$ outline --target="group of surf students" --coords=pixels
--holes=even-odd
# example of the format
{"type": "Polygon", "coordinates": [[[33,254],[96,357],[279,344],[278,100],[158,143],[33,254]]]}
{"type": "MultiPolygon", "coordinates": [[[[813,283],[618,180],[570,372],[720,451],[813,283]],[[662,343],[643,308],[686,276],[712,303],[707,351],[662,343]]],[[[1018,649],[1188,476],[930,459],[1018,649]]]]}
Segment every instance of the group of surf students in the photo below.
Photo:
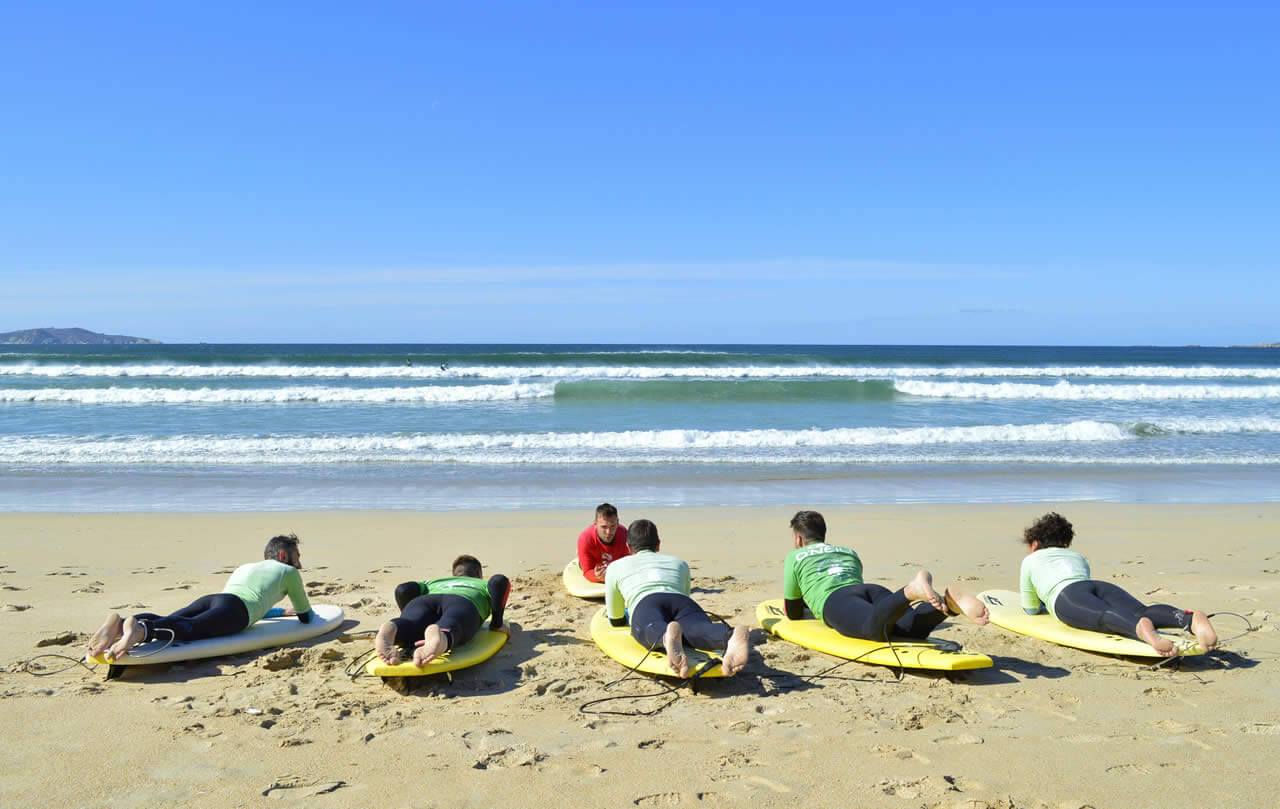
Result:
{"type": "MultiPolygon", "coordinates": [[[[663,553],[656,524],[643,518],[621,527],[616,507],[606,502],[596,508],[595,519],[578,537],[578,563],[586,580],[604,583],[606,616],[614,627],[628,626],[635,641],[652,650],[661,645],[673,675],[688,677],[687,648],[721,652],[721,670],[729,676],[744,668],[750,651],[748,627],[717,622],[691,598],[691,572],[685,560],[663,553]]],[[[861,560],[851,548],[826,542],[827,526],[822,513],[803,509],[790,519],[793,547],[783,565],[783,599],[787,619],[803,619],[806,612],[843,636],[883,642],[894,636],[923,640],[947,617],[963,615],[980,626],[989,623],[988,610],[979,598],[952,585],[938,591],[928,570],[921,569],[897,590],[863,581],[861,560]]],[[[1026,551],[1019,575],[1022,607],[1028,614],[1048,613],[1074,628],[1141,639],[1163,657],[1178,655],[1177,647],[1157,629],[1174,628],[1190,632],[1204,652],[1217,647],[1217,636],[1206,614],[1165,604],[1145,605],[1117,585],[1092,579],[1086,558],[1070,548],[1075,533],[1070,521],[1051,511],[1026,528],[1022,538],[1026,551]]],[[[191,641],[240,633],[266,615],[295,615],[306,624],[313,616],[300,576],[301,562],[297,535],[275,536],[265,545],[264,560],[240,566],[232,573],[222,593],[204,596],[167,617],[145,612],[125,619],[113,612],[89,640],[88,653],[119,661],[137,644],[154,640],[191,641]],[[292,608],[271,607],[288,595],[292,608]]],[[[396,665],[406,653],[418,667],[470,641],[488,618],[491,629],[501,628],[511,583],[501,573],[485,580],[480,561],[465,554],[454,559],[448,577],[401,583],[394,592],[400,615],[382,624],[375,638],[375,652],[387,665],[396,665]]]]}

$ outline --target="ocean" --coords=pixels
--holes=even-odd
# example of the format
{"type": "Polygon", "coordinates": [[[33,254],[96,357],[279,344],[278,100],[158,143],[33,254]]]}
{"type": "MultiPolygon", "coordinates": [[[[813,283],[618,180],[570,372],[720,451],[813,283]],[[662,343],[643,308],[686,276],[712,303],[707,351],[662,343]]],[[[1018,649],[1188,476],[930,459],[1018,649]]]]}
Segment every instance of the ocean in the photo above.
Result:
{"type": "Polygon", "coordinates": [[[1260,502],[1280,499],[1280,350],[1241,348],[897,346],[531,345],[174,345],[132,346],[0,346],[0,509],[7,511],[207,511],[325,509],[590,509],[605,499],[623,507],[696,505],[1071,501],[1162,502],[1260,502]]]}

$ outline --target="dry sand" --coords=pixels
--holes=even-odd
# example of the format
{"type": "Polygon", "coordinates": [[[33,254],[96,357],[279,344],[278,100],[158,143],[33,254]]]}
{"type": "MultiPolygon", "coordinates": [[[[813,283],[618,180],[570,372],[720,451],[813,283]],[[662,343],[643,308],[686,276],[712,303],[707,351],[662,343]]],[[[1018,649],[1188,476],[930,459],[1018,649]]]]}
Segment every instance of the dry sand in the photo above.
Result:
{"type": "MultiPolygon", "coordinates": [[[[994,657],[995,668],[957,675],[909,674],[899,682],[892,670],[852,663],[812,680],[839,661],[752,631],[753,651],[748,668],[734,679],[706,683],[649,717],[587,713],[583,704],[607,696],[652,694],[661,688],[645,677],[604,688],[626,672],[592,645],[586,626],[597,605],[564,595],[558,577],[592,511],[581,512],[0,515],[0,726],[7,741],[0,762],[0,807],[84,806],[562,807],[1084,807],[1252,806],[1272,804],[1280,739],[1280,623],[1274,613],[1280,564],[1280,505],[1060,505],[1077,526],[1078,544],[1099,578],[1115,581],[1146,600],[1245,614],[1256,628],[1222,652],[1152,672],[1137,663],[1054,646],[959,620],[945,623],[936,633],[994,657]],[[257,557],[270,534],[293,531],[302,537],[304,574],[313,602],[341,604],[349,618],[342,632],[301,646],[180,665],[136,669],[108,683],[100,667],[33,677],[22,664],[40,653],[82,654],[84,641],[109,610],[166,612],[222,585],[230,568],[257,557]],[[446,680],[432,677],[406,697],[371,677],[348,678],[343,670],[372,644],[366,635],[392,612],[392,590],[399,581],[439,576],[459,552],[471,552],[515,583],[508,611],[513,639],[493,660],[446,680]]],[[[918,564],[967,589],[1017,588],[1020,530],[1047,506],[845,506],[826,509],[832,540],[858,549],[870,580],[898,587],[918,564]]],[[[778,596],[792,508],[627,510],[621,516],[656,520],[667,552],[684,557],[694,569],[695,598],[712,611],[752,625],[756,602],[778,596]]],[[[636,696],[586,707],[588,711],[646,712],[666,700],[636,696]]],[[[1242,631],[1243,623],[1224,617],[1216,622],[1225,637],[1242,631]]]]}

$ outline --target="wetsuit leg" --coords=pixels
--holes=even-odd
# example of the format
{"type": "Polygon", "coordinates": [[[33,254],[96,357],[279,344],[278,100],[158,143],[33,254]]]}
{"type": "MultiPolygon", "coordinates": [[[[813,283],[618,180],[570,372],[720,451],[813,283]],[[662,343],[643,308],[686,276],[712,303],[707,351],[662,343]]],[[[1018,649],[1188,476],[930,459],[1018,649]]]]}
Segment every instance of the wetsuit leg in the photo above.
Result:
{"type": "Polygon", "coordinates": [[[415,598],[423,594],[421,582],[412,581],[405,582],[397,586],[394,592],[395,600],[398,608],[403,611],[406,605],[415,598]]]}
{"type": "Polygon", "coordinates": [[[680,624],[685,646],[698,649],[717,650],[726,648],[733,630],[724,624],[713,622],[701,607],[689,597],[679,593],[655,593],[646,596],[637,603],[631,614],[631,631],[634,638],[642,645],[660,647],[668,624],[674,621],[680,624]]]}
{"type": "MultiPolygon", "coordinates": [[[[202,596],[191,604],[167,616],[145,613],[134,616],[144,628],[145,633],[144,642],[157,639],[157,630],[171,630],[175,643],[236,634],[249,626],[249,614],[244,602],[237,596],[227,593],[202,596]]],[[[168,632],[159,632],[158,639],[168,640],[168,632]]]]}
{"type": "Polygon", "coordinates": [[[1174,628],[1189,630],[1193,614],[1167,604],[1145,605],[1117,585],[1105,581],[1089,580],[1066,585],[1054,606],[1060,620],[1073,626],[1136,638],[1136,625],[1141,618],[1147,617],[1156,628],[1174,628]],[[1063,596],[1071,592],[1065,605],[1068,613],[1075,623],[1062,616],[1063,596]]]}
{"type": "Polygon", "coordinates": [[[1053,604],[1053,612],[1059,621],[1080,630],[1088,630],[1094,632],[1110,632],[1127,637],[1137,637],[1138,621],[1146,607],[1136,599],[1110,582],[1090,580],[1074,581],[1064,587],[1053,604]]]}
{"type": "Polygon", "coordinates": [[[474,604],[464,597],[450,594],[429,594],[416,597],[406,605],[400,617],[390,620],[397,627],[396,641],[399,646],[412,648],[417,641],[422,639],[428,626],[435,624],[446,634],[450,649],[466,643],[476,634],[482,622],[480,615],[474,604]]]}
{"type": "Polygon", "coordinates": [[[927,638],[931,631],[947,618],[947,613],[938,610],[926,602],[920,602],[911,606],[904,615],[895,622],[893,629],[893,634],[921,640],[927,638]]]}
{"type": "Polygon", "coordinates": [[[881,585],[864,583],[842,587],[830,594],[822,608],[824,622],[841,634],[851,637],[873,640],[885,640],[892,629],[899,631],[894,625],[907,613],[910,603],[901,589],[893,593],[881,585]]]}

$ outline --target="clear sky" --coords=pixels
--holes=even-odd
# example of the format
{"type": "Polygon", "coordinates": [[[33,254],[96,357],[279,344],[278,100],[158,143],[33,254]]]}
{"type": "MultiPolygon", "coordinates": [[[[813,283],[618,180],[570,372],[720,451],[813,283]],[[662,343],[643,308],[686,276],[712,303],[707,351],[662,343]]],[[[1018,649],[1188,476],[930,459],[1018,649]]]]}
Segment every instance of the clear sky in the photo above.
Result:
{"type": "Polygon", "coordinates": [[[1114,344],[1223,344],[1280,341],[1280,11],[1276,5],[1082,4],[1047,10],[1030,3],[527,3],[7,3],[0,7],[0,330],[72,325],[175,342],[450,341],[1114,344]]]}

